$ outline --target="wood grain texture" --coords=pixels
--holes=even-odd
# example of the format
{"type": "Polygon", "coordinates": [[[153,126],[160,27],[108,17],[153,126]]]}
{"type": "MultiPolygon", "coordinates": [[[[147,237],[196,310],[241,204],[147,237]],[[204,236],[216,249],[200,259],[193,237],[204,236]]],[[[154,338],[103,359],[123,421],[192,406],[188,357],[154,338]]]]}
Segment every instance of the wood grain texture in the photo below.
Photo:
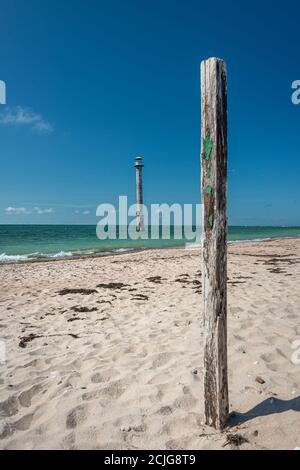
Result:
{"type": "Polygon", "coordinates": [[[229,405],[228,400],[227,355],[227,219],[226,213],[227,191],[227,81],[226,66],[223,60],[213,58],[201,62],[201,94],[202,132],[201,161],[202,174],[201,180],[203,211],[203,235],[202,239],[203,267],[202,271],[203,281],[204,315],[204,382],[205,420],[206,424],[221,430],[225,425],[228,418],[229,405]]]}

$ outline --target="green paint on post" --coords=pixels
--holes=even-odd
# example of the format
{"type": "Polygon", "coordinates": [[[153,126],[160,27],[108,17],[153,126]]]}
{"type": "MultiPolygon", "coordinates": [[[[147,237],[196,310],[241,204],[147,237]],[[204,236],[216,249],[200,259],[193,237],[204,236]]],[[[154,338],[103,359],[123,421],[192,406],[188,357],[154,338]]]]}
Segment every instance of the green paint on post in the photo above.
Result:
{"type": "MultiPolygon", "coordinates": [[[[210,137],[209,129],[207,133],[207,134],[203,141],[203,146],[204,150],[202,156],[202,157],[206,159],[207,163],[206,166],[206,170],[205,174],[206,178],[211,178],[211,175],[210,164],[208,163],[210,159],[213,147],[213,143],[210,137]]],[[[212,195],[213,191],[212,187],[209,185],[207,185],[204,190],[204,193],[209,196],[212,195]]],[[[208,223],[211,229],[213,226],[213,216],[211,213],[208,218],[208,223]]]]}
{"type": "Polygon", "coordinates": [[[210,169],[207,169],[206,172],[206,178],[210,179],[211,177],[211,173],[210,169]]]}
{"type": "Polygon", "coordinates": [[[211,139],[209,134],[205,137],[204,142],[204,149],[205,147],[204,155],[207,161],[210,159],[211,154],[213,146],[213,143],[211,139]]]}

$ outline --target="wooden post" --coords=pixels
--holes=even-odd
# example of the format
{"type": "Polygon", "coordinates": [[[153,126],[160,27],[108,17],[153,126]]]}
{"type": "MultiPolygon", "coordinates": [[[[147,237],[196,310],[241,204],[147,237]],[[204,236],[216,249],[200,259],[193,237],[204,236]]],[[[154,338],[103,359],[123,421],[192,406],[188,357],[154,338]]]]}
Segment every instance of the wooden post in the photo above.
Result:
{"type": "Polygon", "coordinates": [[[214,57],[201,62],[201,102],[202,124],[202,144],[201,148],[202,176],[203,230],[202,242],[203,264],[202,274],[203,280],[204,314],[204,381],[205,423],[218,429],[222,429],[225,425],[228,418],[229,407],[228,398],[227,347],[227,220],[226,213],[227,191],[227,89],[226,64],[221,60],[214,57]]]}

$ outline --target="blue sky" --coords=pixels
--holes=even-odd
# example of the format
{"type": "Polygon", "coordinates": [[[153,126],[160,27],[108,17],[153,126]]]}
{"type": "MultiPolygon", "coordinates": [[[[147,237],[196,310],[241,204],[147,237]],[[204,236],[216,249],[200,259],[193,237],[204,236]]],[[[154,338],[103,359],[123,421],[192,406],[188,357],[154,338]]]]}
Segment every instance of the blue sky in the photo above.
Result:
{"type": "Polygon", "coordinates": [[[0,150],[1,160],[0,223],[96,223],[95,207],[102,202],[116,203],[119,194],[128,195],[129,201],[134,202],[134,179],[133,158],[139,153],[145,158],[144,193],[146,203],[199,203],[200,169],[200,111],[199,64],[202,59],[215,55],[226,60],[228,72],[229,143],[229,223],[247,225],[300,225],[300,150],[299,133],[300,107],[291,103],[292,82],[300,78],[299,37],[300,2],[245,1],[242,5],[235,1],[209,2],[186,0],[109,0],[59,0],[1,0],[0,35],[0,79],[7,83],[7,106],[0,105],[0,150]]]}

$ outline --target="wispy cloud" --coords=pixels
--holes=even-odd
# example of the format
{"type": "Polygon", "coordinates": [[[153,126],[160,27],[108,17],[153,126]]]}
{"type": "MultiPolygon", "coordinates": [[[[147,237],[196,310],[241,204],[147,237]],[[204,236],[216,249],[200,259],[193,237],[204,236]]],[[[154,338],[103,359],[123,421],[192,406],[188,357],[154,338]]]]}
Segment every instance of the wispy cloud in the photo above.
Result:
{"type": "Polygon", "coordinates": [[[31,212],[26,209],[27,208],[21,207],[7,207],[5,210],[6,213],[9,214],[17,215],[22,214],[27,214],[31,212]]]}
{"type": "Polygon", "coordinates": [[[38,214],[45,214],[54,213],[54,209],[52,208],[47,208],[43,209],[39,207],[34,207],[33,209],[33,213],[34,212],[38,214]]]}
{"type": "Polygon", "coordinates": [[[37,215],[54,213],[54,209],[52,208],[45,208],[35,207],[31,209],[27,209],[23,207],[12,207],[10,206],[4,209],[5,213],[9,215],[15,215],[34,214],[39,214],[37,215]]]}
{"type": "Polygon", "coordinates": [[[8,105],[0,115],[0,124],[5,125],[23,126],[27,126],[34,132],[38,134],[48,134],[53,132],[54,130],[53,126],[48,122],[39,114],[28,108],[20,107],[22,106],[10,107],[8,105]]]}
{"type": "Polygon", "coordinates": [[[86,215],[90,214],[90,210],[78,211],[80,210],[75,210],[75,214],[79,214],[86,215]]]}

